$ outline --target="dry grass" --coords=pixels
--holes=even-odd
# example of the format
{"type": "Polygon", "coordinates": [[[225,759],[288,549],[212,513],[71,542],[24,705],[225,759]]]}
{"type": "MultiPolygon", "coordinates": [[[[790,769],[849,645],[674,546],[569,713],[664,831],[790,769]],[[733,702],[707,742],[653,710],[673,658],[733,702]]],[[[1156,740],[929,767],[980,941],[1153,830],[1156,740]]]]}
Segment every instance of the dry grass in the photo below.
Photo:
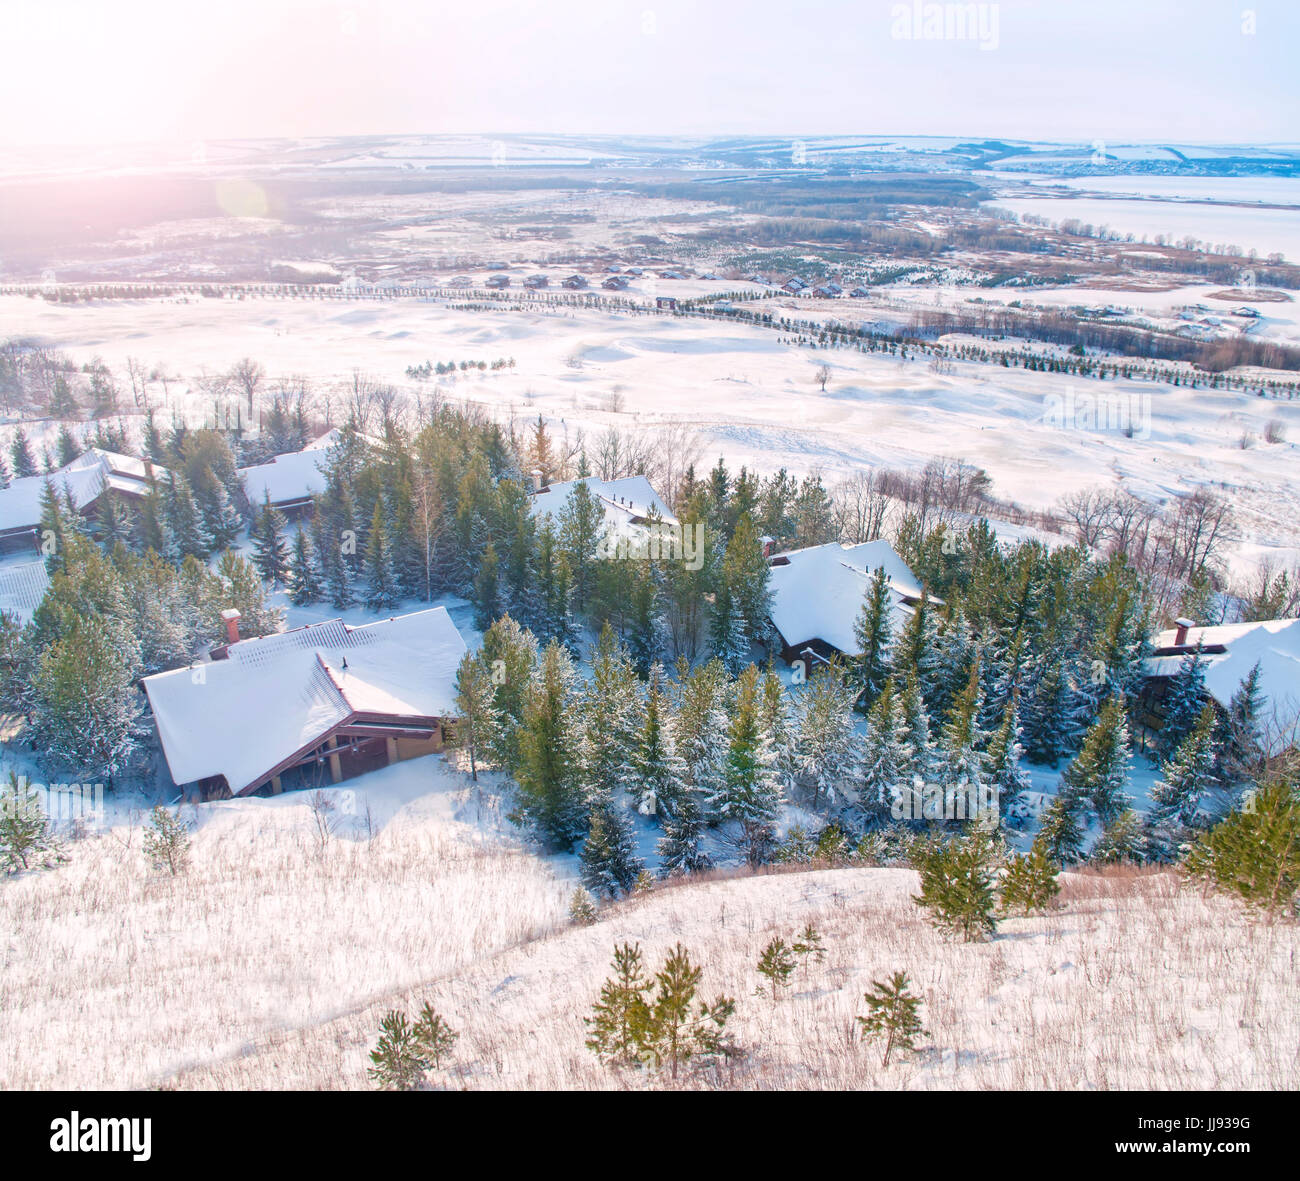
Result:
{"type": "Polygon", "coordinates": [[[0,1089],[143,1087],[205,1062],[225,1059],[274,1031],[322,1022],[424,979],[466,968],[482,956],[555,930],[565,919],[568,892],[536,858],[496,842],[474,843],[459,825],[393,822],[370,841],[333,838],[320,850],[305,800],[274,808],[228,808],[211,815],[194,840],[192,869],[178,878],[159,876],[145,865],[138,828],[77,842],[67,867],[0,883],[0,1089]]]}
{"type": "Polygon", "coordinates": [[[176,1076],[180,1087],[365,1087],[366,1056],[384,1008],[430,1000],[461,1033],[454,1064],[436,1079],[440,1086],[482,1088],[647,1088],[666,1084],[640,1071],[604,1069],[585,1048],[583,1023],[617,941],[640,940],[652,962],[680,937],[705,967],[704,990],[730,992],[740,1001],[734,1028],[748,1055],[723,1073],[694,1075],[683,1085],[755,1088],[977,1088],[1294,1089],[1300,1082],[1300,1009],[1295,1000],[1297,927],[1251,924],[1233,904],[1180,889],[1172,874],[1124,870],[1067,877],[1060,909],[1047,916],[1006,921],[994,941],[969,946],[942,938],[909,899],[917,884],[910,870],[844,869],[723,879],[655,891],[612,909],[600,923],[529,943],[315,1027],[284,1032],[225,1060],[176,1076]],[[901,967],[910,973],[932,1039],[922,1052],[882,1070],[879,1050],[861,1045],[854,1020],[869,982],[901,967]],[[811,919],[820,929],[829,952],[824,963],[799,970],[793,987],[779,1003],[754,995],[758,952],[775,933],[789,938],[811,919]]]}

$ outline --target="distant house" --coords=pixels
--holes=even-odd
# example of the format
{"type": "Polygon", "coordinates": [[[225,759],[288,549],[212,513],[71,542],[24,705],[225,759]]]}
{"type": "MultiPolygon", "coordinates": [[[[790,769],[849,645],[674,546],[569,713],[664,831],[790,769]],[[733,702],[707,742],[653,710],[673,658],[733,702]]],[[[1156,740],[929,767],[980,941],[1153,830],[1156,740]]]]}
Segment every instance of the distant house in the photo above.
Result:
{"type": "Polygon", "coordinates": [[[837,285],[833,283],[829,283],[816,286],[812,290],[812,294],[819,298],[836,298],[842,293],[842,289],[837,285]]]}
{"type": "Polygon", "coordinates": [[[756,273],[747,276],[745,281],[756,284],[770,286],[771,282],[770,277],[761,273],[756,273]]]}
{"type": "Polygon", "coordinates": [[[895,635],[903,628],[923,596],[919,581],[887,541],[879,540],[854,546],[831,543],[770,556],[771,621],[781,639],[783,660],[825,662],[836,655],[853,656],[860,654],[854,631],[874,571],[882,568],[888,577],[895,635]]]}
{"type": "Polygon", "coordinates": [[[264,503],[268,495],[272,505],[281,511],[291,515],[310,506],[314,496],[323,492],[326,485],[325,474],[327,462],[326,447],[311,446],[299,452],[279,456],[266,463],[243,468],[239,473],[250,505],[255,507],[264,503]]]}
{"type": "Polygon", "coordinates": [[[128,502],[140,503],[145,499],[155,478],[165,483],[170,473],[156,468],[149,460],[91,447],[76,459],[50,473],[13,479],[7,488],[0,489],[0,550],[9,550],[35,544],[41,515],[41,502],[48,481],[61,494],[66,494],[83,515],[92,518],[97,514],[100,498],[109,489],[128,502]]]}
{"type": "Polygon", "coordinates": [[[447,281],[447,286],[454,288],[468,288],[472,286],[472,279],[466,275],[460,275],[452,278],[447,281]]]}
{"type": "Polygon", "coordinates": [[[684,273],[674,270],[666,270],[658,272],[658,278],[666,280],[683,280],[687,277],[684,273]]]}
{"type": "Polygon", "coordinates": [[[674,297],[658,296],[655,301],[657,309],[674,310],[677,308],[677,299],[674,297]]]}
{"type": "Polygon", "coordinates": [[[494,274],[489,276],[486,282],[486,287],[494,289],[502,289],[507,288],[511,285],[511,280],[509,276],[504,274],[494,274]]]}
{"type": "Polygon", "coordinates": [[[629,285],[629,281],[627,277],[622,275],[613,275],[604,279],[601,285],[605,290],[623,290],[627,289],[629,285]]]}
{"type": "Polygon", "coordinates": [[[720,277],[712,272],[706,272],[699,277],[703,281],[719,281],[720,277]]]}
{"type": "Polygon", "coordinates": [[[806,289],[808,285],[798,278],[791,278],[781,286],[781,290],[791,294],[800,294],[806,289]]]}
{"type": "Polygon", "coordinates": [[[1260,316],[1259,311],[1253,307],[1243,305],[1233,309],[1232,314],[1238,317],[1255,319],[1260,316]]]}
{"type": "Polygon", "coordinates": [[[1175,627],[1158,633],[1153,639],[1154,652],[1143,664],[1145,679],[1138,710],[1143,729],[1150,735],[1162,729],[1165,717],[1164,702],[1169,683],[1180,672],[1184,656],[1200,647],[1204,664],[1206,693],[1219,709],[1226,709],[1235,693],[1257,663],[1260,667],[1260,689],[1266,700],[1264,711],[1265,737],[1274,739],[1269,753],[1275,754],[1300,740],[1300,618],[1198,627],[1189,619],[1179,619],[1175,627]]]}
{"type": "Polygon", "coordinates": [[[572,274],[561,281],[561,286],[567,289],[576,290],[586,288],[588,284],[586,278],[578,274],[572,274]]]}
{"type": "Polygon", "coordinates": [[[240,796],[327,785],[399,761],[440,750],[455,712],[455,677],[467,647],[444,607],[439,607],[356,627],[335,619],[266,637],[238,640],[238,611],[225,612],[232,642],[215,652],[212,661],[151,676],[143,681],[172,779],[198,798],[240,796]]]}
{"type": "Polygon", "coordinates": [[[630,266],[626,268],[625,273],[631,276],[638,277],[642,276],[644,272],[643,268],[636,266],[630,266]]]}
{"type": "Polygon", "coordinates": [[[854,287],[849,294],[851,298],[868,298],[871,292],[865,287],[860,285],[854,287]]]}
{"type": "Polygon", "coordinates": [[[548,287],[549,283],[549,278],[545,275],[538,274],[529,276],[523,280],[523,287],[530,289],[540,289],[548,287]]]}

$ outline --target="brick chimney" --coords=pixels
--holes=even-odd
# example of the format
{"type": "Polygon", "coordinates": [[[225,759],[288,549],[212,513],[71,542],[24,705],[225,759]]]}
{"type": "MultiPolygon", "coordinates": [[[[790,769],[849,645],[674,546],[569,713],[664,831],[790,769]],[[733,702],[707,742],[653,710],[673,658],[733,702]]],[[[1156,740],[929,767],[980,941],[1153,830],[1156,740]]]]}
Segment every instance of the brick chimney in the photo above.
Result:
{"type": "Polygon", "coordinates": [[[1176,628],[1174,640],[1174,646],[1181,647],[1187,643],[1188,630],[1195,625],[1194,621],[1185,617],[1181,617],[1175,620],[1176,628]]]}
{"type": "Polygon", "coordinates": [[[530,474],[531,489],[534,493],[538,493],[546,489],[547,485],[544,472],[540,469],[533,469],[530,474]]]}
{"type": "Polygon", "coordinates": [[[236,608],[228,608],[221,611],[221,617],[225,624],[227,635],[227,642],[231,645],[240,641],[239,622],[242,613],[236,608]]]}

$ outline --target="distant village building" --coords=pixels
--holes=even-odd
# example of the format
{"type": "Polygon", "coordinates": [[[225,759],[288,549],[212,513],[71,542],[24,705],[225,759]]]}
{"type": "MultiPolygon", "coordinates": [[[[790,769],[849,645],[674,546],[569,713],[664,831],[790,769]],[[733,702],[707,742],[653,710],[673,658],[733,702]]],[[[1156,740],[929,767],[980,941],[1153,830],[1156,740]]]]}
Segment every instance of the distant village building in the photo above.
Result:
{"type": "Polygon", "coordinates": [[[624,290],[628,288],[629,284],[629,280],[623,275],[616,275],[605,278],[600,286],[607,290],[624,290]]]}
{"type": "Polygon", "coordinates": [[[272,506],[291,516],[310,507],[314,496],[324,492],[326,484],[327,450],[338,440],[340,433],[336,427],[299,452],[281,455],[265,463],[240,469],[239,473],[249,502],[254,508],[264,503],[268,495],[272,506]]]}
{"type": "Polygon", "coordinates": [[[79,457],[50,473],[13,479],[8,487],[0,490],[0,550],[9,551],[37,544],[42,498],[48,481],[61,496],[66,495],[84,516],[92,519],[97,515],[100,499],[108,489],[129,503],[138,504],[146,498],[154,480],[165,486],[170,475],[165,469],[157,468],[148,460],[91,447],[79,457]]]}
{"type": "Polygon", "coordinates": [[[586,288],[588,284],[586,278],[578,274],[572,274],[562,280],[561,286],[567,289],[576,290],[586,288]]]}
{"type": "Polygon", "coordinates": [[[237,640],[238,611],[225,612],[232,642],[214,652],[214,660],[144,678],[143,682],[172,779],[196,798],[219,798],[324,786],[400,761],[441,750],[455,713],[455,678],[467,647],[444,607],[438,607],[352,628],[338,618],[267,637],[237,640]]]}
{"type": "Polygon", "coordinates": [[[837,285],[832,283],[815,286],[812,290],[813,295],[819,298],[836,298],[842,293],[842,289],[837,285]]]}
{"type": "Polygon", "coordinates": [[[486,282],[486,287],[494,289],[502,289],[507,288],[511,285],[511,280],[509,276],[504,274],[494,274],[489,276],[486,282]]]}
{"type": "Polygon", "coordinates": [[[674,310],[677,308],[677,299],[674,297],[658,296],[655,301],[657,309],[674,310]]]}
{"type": "Polygon", "coordinates": [[[454,288],[468,288],[472,286],[472,279],[466,275],[460,275],[452,278],[447,281],[448,286],[454,288]]]}
{"type": "Polygon", "coordinates": [[[1142,666],[1145,679],[1137,710],[1142,729],[1150,736],[1163,728],[1165,716],[1164,702],[1170,682],[1179,675],[1185,656],[1200,647],[1205,672],[1204,683],[1207,696],[1222,711],[1258,662],[1260,669],[1259,688],[1265,700],[1262,720],[1266,739],[1271,739],[1272,755],[1300,740],[1300,619],[1287,619],[1198,627],[1190,619],[1179,619],[1175,627],[1158,633],[1153,639],[1154,651],[1142,666]]]}
{"type": "Polygon", "coordinates": [[[851,298],[868,298],[870,293],[866,287],[860,285],[854,287],[849,293],[851,298]]]}
{"type": "Polygon", "coordinates": [[[919,581],[887,541],[879,540],[850,547],[831,543],[770,556],[771,621],[781,639],[781,658],[790,663],[796,660],[827,663],[834,655],[855,656],[860,653],[854,632],[874,571],[882,568],[888,577],[895,636],[902,630],[923,595],[919,581]]]}
{"type": "Polygon", "coordinates": [[[529,276],[525,279],[523,284],[525,288],[532,289],[540,289],[548,287],[549,281],[548,276],[539,274],[529,276]]]}

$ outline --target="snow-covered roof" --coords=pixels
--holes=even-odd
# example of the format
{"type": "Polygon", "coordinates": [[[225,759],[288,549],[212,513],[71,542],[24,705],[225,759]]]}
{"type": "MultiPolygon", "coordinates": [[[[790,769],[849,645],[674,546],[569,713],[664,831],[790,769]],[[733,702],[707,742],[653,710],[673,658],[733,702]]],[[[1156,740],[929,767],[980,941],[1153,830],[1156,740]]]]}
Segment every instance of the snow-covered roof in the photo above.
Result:
{"type": "Polygon", "coordinates": [[[50,583],[44,559],[38,561],[0,567],[0,610],[13,616],[23,625],[27,624],[44,597],[50,583]]]}
{"type": "MultiPolygon", "coordinates": [[[[42,495],[48,479],[59,492],[69,491],[77,508],[83,508],[97,498],[107,485],[123,493],[142,496],[148,492],[148,473],[145,461],[135,457],[91,447],[80,456],[53,472],[14,479],[8,488],[0,490],[0,533],[35,527],[40,521],[42,495]]],[[[166,471],[155,469],[160,479],[166,479],[166,471]]]]}
{"type": "Polygon", "coordinates": [[[279,456],[267,463],[245,468],[240,472],[249,501],[255,506],[262,503],[268,493],[272,504],[283,504],[306,500],[325,490],[326,450],[321,447],[313,446],[306,450],[279,456]]]}
{"type": "Polygon", "coordinates": [[[144,683],[173,780],[179,785],[222,774],[234,794],[261,784],[289,758],[318,744],[343,723],[361,723],[373,715],[419,719],[446,717],[454,714],[455,674],[467,647],[445,608],[438,607],[353,628],[335,619],[267,637],[240,641],[227,647],[227,658],[146,677],[144,683]]]}
{"type": "Polygon", "coordinates": [[[818,638],[849,656],[859,654],[853,628],[864,603],[870,578],[881,567],[889,578],[895,631],[901,628],[912,613],[905,600],[918,600],[922,593],[919,581],[887,541],[879,540],[848,547],[833,543],[773,555],[770,576],[772,599],[771,620],[788,645],[799,645],[818,638]]]}
{"type": "Polygon", "coordinates": [[[1224,625],[1189,628],[1183,645],[1176,645],[1176,629],[1159,632],[1154,641],[1156,650],[1177,649],[1177,653],[1150,657],[1144,664],[1144,671],[1151,677],[1176,677],[1182,663],[1182,653],[1202,644],[1206,691],[1221,705],[1226,706],[1256,663],[1260,665],[1260,690],[1267,700],[1262,711],[1269,730],[1292,736],[1300,722],[1300,619],[1283,619],[1224,625]]]}
{"type": "Polygon", "coordinates": [[[591,477],[554,484],[533,496],[530,510],[534,516],[546,515],[556,519],[565,506],[576,483],[585,483],[589,491],[603,506],[606,524],[617,532],[622,532],[649,517],[654,509],[665,523],[674,524],[677,520],[668,506],[659,496],[644,476],[632,476],[608,481],[604,481],[591,477]]]}

